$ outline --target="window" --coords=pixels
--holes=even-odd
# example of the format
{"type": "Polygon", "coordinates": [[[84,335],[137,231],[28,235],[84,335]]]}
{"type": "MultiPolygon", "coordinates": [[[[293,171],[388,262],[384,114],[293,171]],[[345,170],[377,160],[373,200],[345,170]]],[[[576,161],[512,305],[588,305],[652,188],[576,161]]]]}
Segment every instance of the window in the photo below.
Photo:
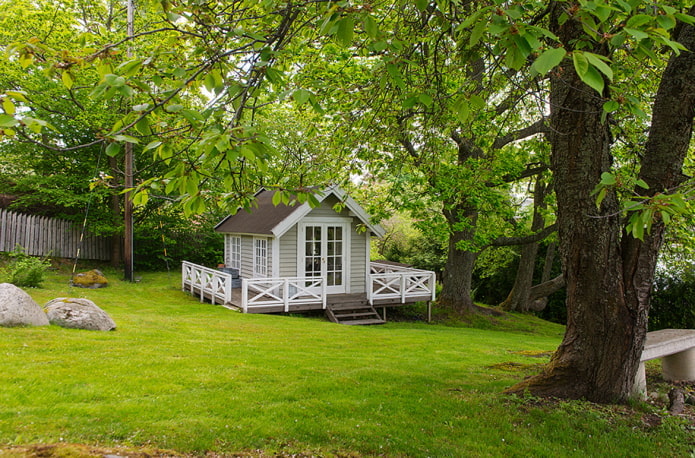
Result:
{"type": "Polygon", "coordinates": [[[241,269],[241,237],[237,236],[227,235],[226,238],[227,245],[226,250],[226,258],[225,263],[226,267],[241,269]]]}
{"type": "Polygon", "coordinates": [[[267,271],[268,249],[267,239],[256,238],[254,241],[254,277],[267,277],[267,271]]]}

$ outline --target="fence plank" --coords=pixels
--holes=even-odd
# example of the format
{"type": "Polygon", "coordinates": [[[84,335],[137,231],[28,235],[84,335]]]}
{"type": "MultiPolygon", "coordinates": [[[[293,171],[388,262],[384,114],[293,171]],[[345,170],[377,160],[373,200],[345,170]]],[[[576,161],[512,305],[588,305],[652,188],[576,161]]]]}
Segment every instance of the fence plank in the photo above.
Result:
{"type": "MultiPolygon", "coordinates": [[[[81,229],[72,225],[69,221],[35,215],[28,215],[0,208],[0,252],[9,252],[14,250],[19,244],[27,255],[37,256],[72,257],[77,255],[77,250],[80,245],[81,229]]],[[[85,234],[81,247],[80,254],[80,259],[110,260],[110,238],[93,236],[85,234]]]]}

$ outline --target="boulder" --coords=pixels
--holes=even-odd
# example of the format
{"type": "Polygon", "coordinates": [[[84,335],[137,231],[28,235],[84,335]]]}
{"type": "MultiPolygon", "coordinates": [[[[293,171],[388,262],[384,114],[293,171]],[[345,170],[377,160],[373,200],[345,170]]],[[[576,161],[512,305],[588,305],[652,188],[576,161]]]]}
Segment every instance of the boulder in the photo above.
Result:
{"type": "Polygon", "coordinates": [[[21,326],[25,325],[32,326],[39,326],[48,325],[49,321],[47,315],[42,309],[26,292],[14,285],[9,283],[2,283],[0,286],[0,326],[21,326]]]}
{"type": "Polygon", "coordinates": [[[108,314],[90,300],[82,298],[58,298],[50,301],[44,306],[46,313],[51,324],[67,328],[106,331],[115,330],[116,324],[108,314]]]}
{"type": "Polygon", "coordinates": [[[94,289],[108,286],[108,281],[102,272],[96,269],[87,272],[79,273],[73,276],[71,284],[78,287],[94,289]]]}

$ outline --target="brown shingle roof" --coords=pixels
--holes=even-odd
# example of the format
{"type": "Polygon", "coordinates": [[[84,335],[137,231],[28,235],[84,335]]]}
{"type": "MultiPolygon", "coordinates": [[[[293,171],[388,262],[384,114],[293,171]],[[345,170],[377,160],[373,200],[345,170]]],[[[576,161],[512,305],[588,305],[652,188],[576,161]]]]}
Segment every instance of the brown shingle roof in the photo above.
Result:
{"type": "Polygon", "coordinates": [[[257,207],[253,207],[247,211],[241,210],[237,213],[226,218],[215,227],[216,232],[268,235],[272,235],[272,229],[296,210],[301,204],[296,203],[292,206],[281,204],[274,206],[271,199],[276,191],[271,191],[263,190],[256,195],[256,201],[257,207]]]}

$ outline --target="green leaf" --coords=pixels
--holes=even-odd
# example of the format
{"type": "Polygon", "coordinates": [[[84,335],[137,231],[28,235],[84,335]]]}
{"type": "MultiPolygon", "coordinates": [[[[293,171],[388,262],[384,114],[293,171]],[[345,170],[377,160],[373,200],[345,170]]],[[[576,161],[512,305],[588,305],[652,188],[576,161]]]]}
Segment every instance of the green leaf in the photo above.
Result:
{"type": "Polygon", "coordinates": [[[116,87],[120,87],[124,86],[126,82],[125,78],[122,77],[117,75],[112,74],[108,74],[104,76],[104,81],[110,86],[116,87]]]}
{"type": "Polygon", "coordinates": [[[353,43],[354,23],[354,19],[352,15],[348,15],[341,19],[337,24],[337,28],[336,37],[338,42],[344,46],[349,46],[353,43]]]}
{"type": "Polygon", "coordinates": [[[14,115],[16,111],[14,103],[13,103],[9,97],[6,97],[2,99],[2,107],[5,113],[9,115],[14,115]]]}
{"type": "Polygon", "coordinates": [[[26,96],[26,93],[22,91],[8,91],[7,90],[6,95],[16,100],[18,100],[22,102],[28,103],[28,101],[25,96],[26,96]]]}
{"type": "Polygon", "coordinates": [[[378,25],[377,23],[371,15],[368,14],[363,17],[363,27],[369,38],[374,39],[378,36],[379,32],[378,25]]]}
{"type": "Polygon", "coordinates": [[[427,8],[429,4],[429,0],[415,0],[415,5],[417,9],[421,12],[424,12],[427,8]]]}
{"type": "Polygon", "coordinates": [[[574,51],[572,54],[573,62],[575,70],[580,77],[581,78],[588,72],[589,63],[587,59],[582,52],[578,51],[574,51]]]}
{"type": "Polygon", "coordinates": [[[7,114],[0,114],[0,127],[14,127],[18,125],[19,123],[14,117],[7,114]]]}
{"type": "Polygon", "coordinates": [[[471,32],[469,39],[469,47],[473,48],[477,45],[488,27],[488,24],[484,21],[482,21],[477,23],[471,32]]]}
{"type": "Polygon", "coordinates": [[[149,119],[145,116],[136,123],[134,127],[135,127],[136,131],[143,135],[151,135],[151,131],[149,119]]]}
{"type": "Polygon", "coordinates": [[[121,145],[119,143],[113,142],[106,147],[105,152],[109,157],[114,157],[119,154],[121,149],[121,145]]]}
{"type": "Polygon", "coordinates": [[[167,112],[172,113],[177,113],[183,110],[184,109],[183,105],[179,104],[172,104],[167,106],[163,109],[167,112]]]}
{"type": "Polygon", "coordinates": [[[672,15],[658,15],[657,17],[657,21],[661,27],[667,30],[669,30],[675,27],[676,25],[676,21],[674,16],[672,15]]]}
{"type": "Polygon", "coordinates": [[[402,77],[400,70],[396,64],[390,63],[386,65],[387,71],[395,85],[403,90],[405,88],[405,84],[402,77]]]}
{"type": "Polygon", "coordinates": [[[426,107],[430,107],[431,106],[433,102],[433,98],[429,95],[425,93],[421,93],[418,97],[419,102],[426,106],[426,107]]]}
{"type": "Polygon", "coordinates": [[[625,27],[624,30],[634,38],[639,41],[645,39],[649,38],[649,35],[645,32],[636,29],[625,27]]]}
{"type": "Polygon", "coordinates": [[[639,27],[643,25],[647,24],[652,21],[652,16],[644,14],[638,14],[631,17],[626,23],[626,27],[629,28],[639,27]]]}
{"type": "Polygon", "coordinates": [[[544,75],[552,69],[560,64],[566,55],[567,53],[564,48],[560,47],[561,48],[552,48],[545,51],[534,61],[532,68],[541,75],[544,75]]]}
{"type": "Polygon", "coordinates": [[[600,184],[606,186],[612,186],[616,184],[617,182],[617,178],[612,174],[608,172],[603,172],[601,175],[601,179],[600,184]]]}
{"type": "Polygon", "coordinates": [[[149,143],[144,147],[144,151],[148,151],[149,150],[154,149],[162,145],[162,141],[156,140],[149,143]]]}
{"type": "Polygon", "coordinates": [[[64,86],[69,90],[73,87],[74,80],[68,71],[63,71],[61,75],[61,79],[62,81],[64,86]]]}
{"type": "Polygon", "coordinates": [[[272,199],[272,203],[274,206],[278,206],[282,201],[282,193],[281,191],[277,191],[273,194],[272,199]]]}
{"type": "Polygon", "coordinates": [[[274,84],[282,84],[284,80],[284,73],[272,67],[268,67],[265,71],[265,74],[269,81],[274,84]]]}
{"type": "Polygon", "coordinates": [[[130,136],[122,134],[117,135],[113,136],[113,139],[118,142],[124,142],[137,144],[140,142],[137,138],[130,136]]]}
{"type": "Polygon", "coordinates": [[[306,104],[305,103],[309,100],[311,96],[311,92],[305,89],[297,89],[293,94],[292,96],[296,102],[300,105],[306,104]]]}
{"type": "Polygon", "coordinates": [[[613,76],[613,72],[609,65],[605,61],[606,58],[602,56],[588,52],[585,52],[584,55],[587,59],[589,63],[595,67],[602,73],[612,82],[613,76]]]}
{"type": "Polygon", "coordinates": [[[615,111],[619,109],[620,105],[617,101],[611,100],[606,102],[603,105],[603,111],[606,113],[610,113],[615,111]]]}
{"type": "Polygon", "coordinates": [[[602,95],[605,84],[604,80],[602,76],[594,66],[589,66],[587,72],[582,76],[580,76],[583,82],[595,90],[602,95]]]}
{"type": "Polygon", "coordinates": [[[470,104],[471,107],[475,109],[483,109],[486,105],[486,101],[480,96],[476,94],[470,96],[469,100],[470,104]]]}

